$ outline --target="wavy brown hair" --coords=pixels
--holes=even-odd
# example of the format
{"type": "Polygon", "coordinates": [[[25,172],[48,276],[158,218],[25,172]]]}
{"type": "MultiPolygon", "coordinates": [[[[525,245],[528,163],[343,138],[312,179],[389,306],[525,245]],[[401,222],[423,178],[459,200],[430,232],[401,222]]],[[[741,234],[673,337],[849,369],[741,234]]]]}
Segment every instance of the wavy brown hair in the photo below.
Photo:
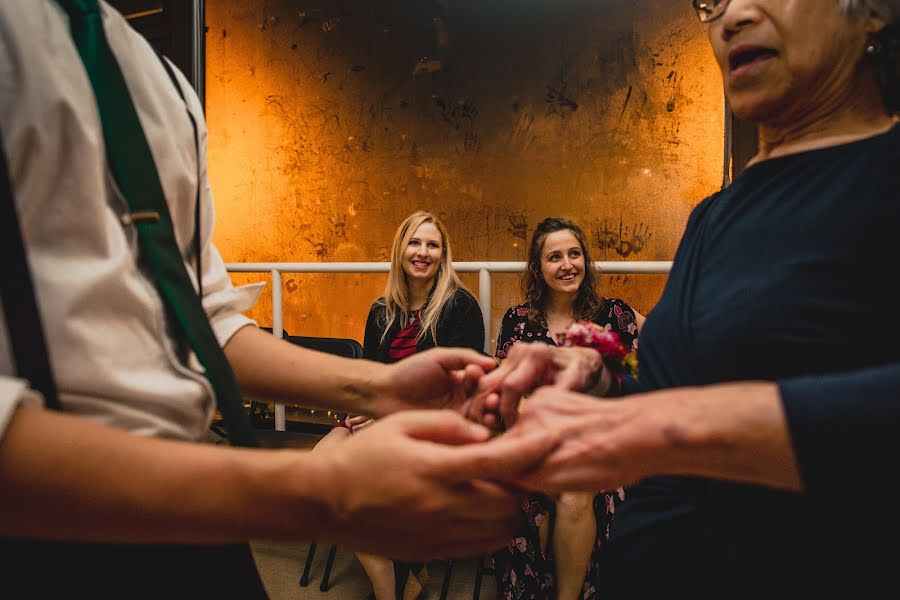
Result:
{"type": "Polygon", "coordinates": [[[547,236],[552,233],[565,230],[571,231],[580,245],[585,264],[584,277],[573,305],[573,315],[576,320],[593,320],[607,300],[597,292],[599,275],[590,256],[583,232],[577,224],[570,220],[559,218],[547,218],[540,222],[532,235],[529,247],[527,263],[521,282],[522,291],[528,310],[528,320],[537,325],[546,317],[546,307],[551,293],[542,273],[542,254],[544,242],[547,236]]]}

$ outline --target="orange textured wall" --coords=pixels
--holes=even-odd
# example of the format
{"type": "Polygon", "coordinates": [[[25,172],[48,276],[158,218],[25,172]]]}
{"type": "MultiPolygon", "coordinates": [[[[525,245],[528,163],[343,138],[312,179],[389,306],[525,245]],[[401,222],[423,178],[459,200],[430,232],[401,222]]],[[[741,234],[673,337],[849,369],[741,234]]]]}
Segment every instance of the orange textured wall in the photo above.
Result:
{"type": "MultiPolygon", "coordinates": [[[[385,261],[396,225],[416,208],[436,212],[446,220],[456,260],[524,260],[526,241],[535,224],[547,215],[574,218],[586,231],[596,260],[671,260],[691,208],[722,184],[723,124],[721,81],[701,27],[683,0],[606,1],[462,0],[445,6],[419,0],[386,0],[376,3],[311,2],[279,0],[207,0],[207,108],[211,178],[218,212],[214,239],[227,261],[385,261]]],[[[370,302],[383,291],[385,275],[286,275],[284,326],[292,334],[361,338],[370,302]]],[[[623,297],[645,314],[657,302],[664,276],[612,276],[602,278],[604,294],[623,297]]],[[[494,335],[504,307],[520,301],[516,276],[495,275],[493,311],[494,335]]],[[[271,324],[271,296],[267,292],[250,314],[264,325],[271,324]]],[[[463,279],[477,295],[475,275],[463,279]]],[[[263,279],[240,274],[236,283],[263,279]]]]}

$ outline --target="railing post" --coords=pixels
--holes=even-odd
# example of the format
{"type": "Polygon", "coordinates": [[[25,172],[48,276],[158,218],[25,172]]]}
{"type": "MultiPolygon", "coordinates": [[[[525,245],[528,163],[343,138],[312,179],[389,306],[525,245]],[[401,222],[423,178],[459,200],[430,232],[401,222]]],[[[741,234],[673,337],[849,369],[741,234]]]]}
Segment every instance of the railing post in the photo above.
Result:
{"type": "MultiPolygon", "coordinates": [[[[283,283],[281,270],[276,269],[271,269],[272,291],[272,323],[273,335],[278,338],[283,338],[283,283]]],[[[275,431],[286,431],[286,412],[285,405],[281,403],[275,403],[275,431]]]]}
{"type": "Polygon", "coordinates": [[[484,351],[490,355],[491,353],[490,343],[491,327],[491,274],[488,268],[481,268],[479,271],[479,303],[483,319],[485,332],[484,337],[484,351]]]}

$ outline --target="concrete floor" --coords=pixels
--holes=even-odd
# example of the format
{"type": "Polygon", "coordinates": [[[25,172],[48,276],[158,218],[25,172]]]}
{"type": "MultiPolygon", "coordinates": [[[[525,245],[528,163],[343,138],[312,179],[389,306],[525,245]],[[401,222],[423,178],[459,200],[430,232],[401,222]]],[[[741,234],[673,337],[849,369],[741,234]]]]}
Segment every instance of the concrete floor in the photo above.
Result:
{"type": "MultiPolygon", "coordinates": [[[[296,544],[265,542],[253,542],[252,547],[260,573],[271,600],[366,600],[372,589],[367,576],[351,551],[338,547],[327,591],[321,592],[320,587],[326,563],[329,547],[318,547],[311,567],[309,584],[301,588],[299,581],[309,548],[309,544],[296,544]]],[[[468,600],[474,598],[476,560],[472,559],[454,560],[447,600],[468,600]]],[[[439,600],[446,566],[435,560],[429,566],[430,578],[420,600],[439,600]]],[[[492,576],[486,574],[481,581],[480,599],[491,600],[495,597],[495,584],[492,576]]]]}

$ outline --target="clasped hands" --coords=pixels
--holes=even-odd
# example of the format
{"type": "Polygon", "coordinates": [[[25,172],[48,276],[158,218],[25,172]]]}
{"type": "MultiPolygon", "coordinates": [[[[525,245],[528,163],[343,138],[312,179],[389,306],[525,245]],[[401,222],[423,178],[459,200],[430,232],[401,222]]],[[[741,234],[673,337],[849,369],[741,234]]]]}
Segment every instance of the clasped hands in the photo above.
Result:
{"type": "Polygon", "coordinates": [[[602,360],[594,350],[582,348],[565,349],[538,344],[518,344],[499,367],[493,359],[469,350],[442,348],[422,352],[390,366],[373,369],[372,395],[361,407],[377,420],[358,433],[320,454],[320,464],[332,473],[335,489],[326,491],[333,502],[332,511],[347,531],[365,530],[370,544],[355,540],[353,545],[361,550],[387,553],[397,558],[420,558],[428,556],[467,556],[504,545],[522,523],[521,497],[528,488],[547,491],[599,490],[596,473],[585,472],[585,443],[582,435],[598,400],[569,390],[593,387],[602,373],[602,360]],[[519,412],[518,402],[525,393],[529,395],[527,410],[519,412]],[[495,436],[501,422],[507,430],[495,436]]]}
{"type": "Polygon", "coordinates": [[[553,432],[558,442],[545,457],[526,472],[506,475],[504,481],[529,489],[553,493],[572,491],[598,492],[603,489],[615,489],[634,475],[622,473],[607,451],[611,433],[619,432],[619,427],[629,419],[630,406],[620,401],[606,402],[598,400],[610,391],[612,378],[599,353],[591,348],[575,347],[565,348],[535,343],[515,345],[498,368],[482,377],[464,412],[466,416],[495,430],[505,430],[503,436],[511,438],[524,437],[538,431],[553,432]]]}

